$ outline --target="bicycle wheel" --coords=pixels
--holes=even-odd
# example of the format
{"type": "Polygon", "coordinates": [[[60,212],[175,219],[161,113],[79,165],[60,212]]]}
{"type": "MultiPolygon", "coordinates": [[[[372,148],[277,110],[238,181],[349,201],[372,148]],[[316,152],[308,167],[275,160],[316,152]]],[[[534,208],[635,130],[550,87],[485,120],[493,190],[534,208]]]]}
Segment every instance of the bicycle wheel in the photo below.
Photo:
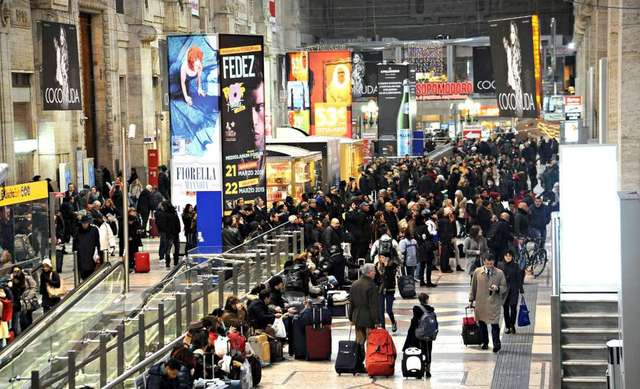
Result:
{"type": "Polygon", "coordinates": [[[542,274],[546,266],[548,260],[547,257],[547,253],[545,249],[538,249],[534,254],[531,259],[532,272],[535,279],[542,274]]]}

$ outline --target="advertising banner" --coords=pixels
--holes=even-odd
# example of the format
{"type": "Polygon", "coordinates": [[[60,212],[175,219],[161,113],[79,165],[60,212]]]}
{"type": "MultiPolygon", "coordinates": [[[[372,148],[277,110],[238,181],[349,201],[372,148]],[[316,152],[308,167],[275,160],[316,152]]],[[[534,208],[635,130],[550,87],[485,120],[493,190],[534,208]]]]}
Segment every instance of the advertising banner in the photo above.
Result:
{"type": "Polygon", "coordinates": [[[541,100],[540,75],[540,36],[538,20],[536,15],[525,17],[495,21],[489,23],[489,31],[491,46],[491,53],[497,100],[501,116],[505,117],[538,118],[540,111],[541,100]]]}
{"type": "Polygon", "coordinates": [[[495,94],[495,80],[493,74],[493,70],[491,56],[491,49],[487,46],[479,46],[477,47],[473,47],[473,77],[474,81],[473,88],[473,93],[484,94],[495,94]]]}
{"type": "Polygon", "coordinates": [[[220,74],[222,130],[223,137],[222,144],[224,176],[223,205],[225,213],[230,213],[239,197],[250,203],[259,197],[266,201],[265,159],[265,119],[263,37],[255,35],[237,35],[219,34],[219,40],[221,68],[220,74]]]}
{"type": "Polygon", "coordinates": [[[311,107],[311,135],[351,137],[351,51],[318,51],[309,53],[309,80],[311,107]],[[339,128],[330,127],[327,133],[328,128],[324,126],[324,114],[327,108],[326,102],[339,113],[346,112],[346,121],[338,120],[339,128]]]}
{"type": "Polygon", "coordinates": [[[360,98],[373,97],[377,96],[377,64],[382,62],[383,56],[381,51],[369,51],[365,52],[352,52],[352,95],[354,99],[360,98]]]}
{"type": "Polygon", "coordinates": [[[286,60],[286,78],[287,82],[286,89],[287,94],[286,98],[288,110],[288,122],[290,126],[297,128],[308,134],[310,133],[310,109],[309,86],[309,67],[308,52],[304,51],[287,53],[286,60]]]}
{"type": "MultiPolygon", "coordinates": [[[[219,80],[218,43],[215,35],[178,35],[167,37],[169,92],[171,135],[171,201],[180,215],[186,204],[197,205],[196,192],[220,192],[222,188],[221,148],[219,97],[219,80]]],[[[221,221],[222,214],[221,203],[216,205],[218,210],[205,216],[221,221]]]]}
{"type": "Polygon", "coordinates": [[[148,173],[147,184],[157,187],[159,183],[159,176],[158,171],[159,157],[157,149],[147,149],[147,159],[148,173]]]}
{"type": "Polygon", "coordinates": [[[43,110],[47,111],[64,110],[82,110],[79,61],[78,56],[77,31],[74,25],[42,21],[41,25],[42,39],[42,56],[41,87],[43,106],[43,110]]]}
{"type": "Polygon", "coordinates": [[[378,137],[380,145],[380,152],[387,156],[404,155],[397,152],[406,150],[403,145],[403,150],[398,150],[398,145],[396,141],[400,141],[398,134],[402,135],[403,141],[406,141],[406,128],[410,131],[411,127],[410,120],[409,104],[404,104],[405,90],[409,95],[409,73],[407,65],[394,64],[378,65],[378,103],[379,107],[378,118],[378,137]],[[405,118],[408,123],[404,124],[405,118]]]}

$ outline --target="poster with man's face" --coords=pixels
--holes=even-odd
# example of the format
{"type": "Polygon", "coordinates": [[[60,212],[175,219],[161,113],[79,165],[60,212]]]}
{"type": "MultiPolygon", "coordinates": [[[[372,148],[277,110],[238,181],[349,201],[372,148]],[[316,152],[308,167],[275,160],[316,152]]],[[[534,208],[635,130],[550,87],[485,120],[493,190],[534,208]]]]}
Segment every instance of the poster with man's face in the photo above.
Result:
{"type": "Polygon", "coordinates": [[[502,117],[536,118],[539,114],[540,90],[539,86],[540,74],[540,62],[539,31],[536,16],[494,21],[489,24],[491,52],[497,102],[502,117]]]}
{"type": "Polygon", "coordinates": [[[73,25],[50,22],[42,22],[41,26],[42,36],[42,58],[41,87],[43,102],[43,110],[47,111],[64,110],[82,110],[82,104],[80,82],[80,76],[76,27],[73,25]]]}
{"type": "Polygon", "coordinates": [[[250,204],[260,196],[264,201],[266,193],[265,182],[265,106],[263,66],[263,36],[219,34],[219,48],[221,69],[220,73],[222,133],[223,169],[224,178],[223,199],[225,212],[230,212],[240,197],[250,204]]]}

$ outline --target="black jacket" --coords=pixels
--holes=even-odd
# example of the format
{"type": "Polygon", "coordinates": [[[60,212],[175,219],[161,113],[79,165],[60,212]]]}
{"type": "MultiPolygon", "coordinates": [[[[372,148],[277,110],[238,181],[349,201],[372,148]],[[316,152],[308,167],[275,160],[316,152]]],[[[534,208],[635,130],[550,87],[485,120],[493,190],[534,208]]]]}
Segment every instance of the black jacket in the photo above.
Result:
{"type": "Polygon", "coordinates": [[[528,236],[529,228],[529,215],[525,210],[518,209],[514,219],[514,234],[517,236],[528,236]]]}
{"type": "MultiPolygon", "coordinates": [[[[425,345],[426,341],[418,340],[415,334],[416,328],[417,328],[424,313],[420,306],[417,305],[412,308],[413,313],[406,339],[403,347],[403,351],[409,348],[413,347],[418,348],[422,350],[424,355],[426,349],[425,345]]],[[[429,305],[421,305],[427,312],[433,312],[435,311],[433,307],[429,305]]]]}
{"type": "Polygon", "coordinates": [[[225,251],[242,244],[243,240],[238,228],[226,227],[222,229],[222,234],[223,250],[225,251]]]}
{"type": "Polygon", "coordinates": [[[545,229],[547,225],[550,221],[550,213],[547,206],[543,204],[538,209],[535,205],[530,208],[530,226],[539,229],[545,229]]]}
{"type": "Polygon", "coordinates": [[[506,299],[505,304],[514,305],[518,305],[518,300],[519,294],[523,288],[523,274],[519,265],[515,261],[515,259],[508,263],[501,261],[497,267],[504,273],[508,289],[508,294],[506,299]]]}
{"type": "Polygon", "coordinates": [[[328,252],[332,246],[336,246],[341,249],[341,245],[344,241],[344,235],[342,229],[336,230],[330,226],[325,228],[322,234],[322,242],[325,252],[328,252]]]}
{"type": "Polygon", "coordinates": [[[151,197],[152,195],[150,191],[145,188],[145,189],[142,190],[138,199],[137,207],[137,211],[141,214],[147,214],[152,210],[151,203],[151,197]]]}
{"type": "Polygon", "coordinates": [[[47,284],[55,288],[60,287],[60,277],[56,272],[52,271],[48,273],[42,271],[40,275],[40,279],[39,292],[42,296],[42,305],[47,308],[52,307],[60,301],[59,297],[54,298],[50,297],[47,291],[47,284]]]}
{"type": "Polygon", "coordinates": [[[495,255],[499,255],[505,251],[513,241],[513,235],[509,223],[503,220],[500,220],[492,226],[490,231],[488,235],[488,240],[489,246],[495,255]]]}
{"type": "Polygon", "coordinates": [[[94,225],[89,225],[89,229],[78,228],[76,236],[73,242],[73,250],[78,252],[78,265],[80,271],[94,271],[96,264],[94,260],[94,254],[98,252],[100,248],[100,240],[98,228],[94,225]]]}
{"type": "Polygon", "coordinates": [[[275,315],[270,312],[267,306],[263,300],[256,300],[249,306],[248,311],[248,319],[254,329],[259,329],[263,330],[269,325],[273,324],[275,319],[275,315]]]}
{"type": "Polygon", "coordinates": [[[431,177],[427,174],[424,174],[418,179],[417,183],[417,187],[418,193],[424,196],[432,193],[434,189],[434,182],[431,177]]]}
{"type": "Polygon", "coordinates": [[[380,263],[376,267],[376,282],[381,292],[394,292],[396,288],[396,276],[398,265],[396,261],[392,259],[389,264],[383,267],[380,263]]]}
{"type": "Polygon", "coordinates": [[[355,211],[351,211],[346,214],[345,221],[345,227],[349,234],[353,243],[370,243],[372,238],[372,229],[371,231],[372,222],[371,217],[360,210],[355,211]]]}
{"type": "Polygon", "coordinates": [[[171,198],[170,191],[170,180],[168,174],[165,172],[160,172],[159,175],[159,180],[158,191],[165,197],[163,198],[169,199],[171,198]]]}

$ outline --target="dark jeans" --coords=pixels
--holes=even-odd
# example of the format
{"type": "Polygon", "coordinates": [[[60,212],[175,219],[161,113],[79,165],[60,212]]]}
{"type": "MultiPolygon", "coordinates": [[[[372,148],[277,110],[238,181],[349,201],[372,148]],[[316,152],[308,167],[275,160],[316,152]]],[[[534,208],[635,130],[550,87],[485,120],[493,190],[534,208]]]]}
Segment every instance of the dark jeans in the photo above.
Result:
{"type": "Polygon", "coordinates": [[[451,270],[450,265],[450,259],[451,257],[453,252],[453,248],[451,243],[450,242],[448,243],[442,243],[442,246],[440,258],[440,271],[446,271],[451,270]]]}
{"type": "Polygon", "coordinates": [[[168,241],[167,243],[168,238],[167,234],[161,231],[160,236],[159,253],[159,257],[161,261],[165,256],[167,249],[168,241]]]}
{"type": "Polygon", "coordinates": [[[165,250],[165,263],[166,267],[169,267],[171,262],[170,257],[171,259],[171,248],[174,248],[173,260],[174,266],[177,266],[179,259],[180,244],[179,235],[173,236],[167,236],[167,240],[165,250]]]}
{"type": "Polygon", "coordinates": [[[80,270],[80,273],[79,271],[81,281],[85,281],[86,280],[92,275],[95,270],[95,269],[91,270],[80,270]]]}
{"type": "Polygon", "coordinates": [[[406,275],[411,276],[413,279],[415,276],[415,274],[416,266],[405,266],[406,275]]]}
{"type": "MultiPolygon", "coordinates": [[[[500,338],[500,329],[499,324],[491,324],[492,342],[494,347],[501,345],[500,338]]],[[[480,330],[483,345],[484,344],[488,344],[489,340],[487,324],[483,321],[479,321],[478,323],[480,330]]]]}
{"type": "Polygon", "coordinates": [[[64,252],[63,250],[56,250],[56,271],[58,274],[62,273],[63,262],[64,252]]]}
{"type": "Polygon", "coordinates": [[[512,304],[506,303],[503,305],[504,311],[504,315],[505,327],[508,328],[514,328],[517,317],[518,308],[517,304],[512,304]]]}
{"type": "Polygon", "coordinates": [[[535,238],[539,237],[542,243],[542,247],[540,248],[544,248],[544,244],[546,241],[546,226],[545,228],[541,228],[531,227],[530,231],[530,235],[535,238]]]}
{"type": "Polygon", "coordinates": [[[393,311],[393,304],[395,299],[394,295],[394,291],[387,292],[381,293],[379,298],[380,304],[380,320],[384,329],[385,325],[385,320],[384,316],[385,312],[385,308],[386,306],[386,311],[392,323],[395,323],[395,317],[393,311]]]}
{"type": "Polygon", "coordinates": [[[432,361],[432,341],[420,341],[422,354],[424,355],[425,359],[425,364],[429,365],[432,361]]]}
{"type": "Polygon", "coordinates": [[[427,284],[432,284],[431,275],[433,267],[432,262],[431,260],[427,260],[426,262],[421,262],[420,261],[418,270],[419,272],[419,276],[420,284],[422,285],[426,283],[427,284]],[[425,279],[425,271],[426,273],[426,282],[425,279]]]}

